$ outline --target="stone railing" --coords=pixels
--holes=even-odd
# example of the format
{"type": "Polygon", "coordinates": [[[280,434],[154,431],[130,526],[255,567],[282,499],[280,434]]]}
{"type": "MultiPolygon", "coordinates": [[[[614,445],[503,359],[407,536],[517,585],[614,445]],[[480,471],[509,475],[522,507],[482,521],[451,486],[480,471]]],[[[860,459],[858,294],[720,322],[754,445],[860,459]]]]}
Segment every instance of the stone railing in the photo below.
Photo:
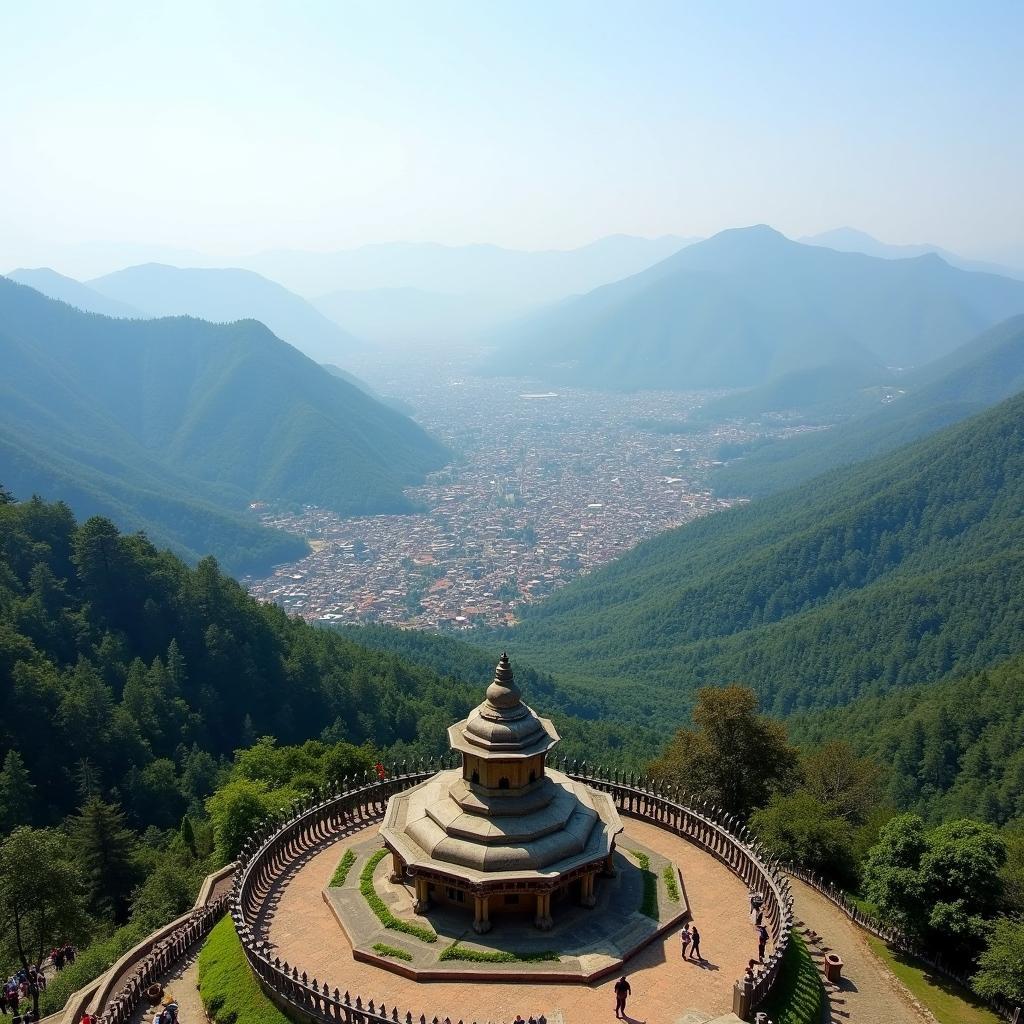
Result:
{"type": "MultiPolygon", "coordinates": [[[[340,781],[334,794],[315,792],[264,823],[241,849],[230,910],[248,962],[265,993],[290,1017],[305,1022],[343,1021],[350,1024],[428,1024],[428,1017],[362,999],[309,975],[298,967],[273,956],[262,932],[261,913],[271,886],[297,857],[344,832],[360,829],[382,819],[389,797],[422,781],[456,761],[448,760],[439,764],[395,765],[382,780],[373,774],[340,781]]],[[[788,879],[738,819],[702,802],[690,807],[683,791],[632,775],[598,769],[562,759],[551,766],[611,796],[622,814],[643,820],[681,836],[720,861],[749,887],[762,895],[764,918],[773,938],[773,951],[754,981],[737,980],[734,987],[734,1013],[748,1021],[776,983],[790,939],[793,917],[788,879]]]]}
{"type": "Polygon", "coordinates": [[[224,890],[225,879],[235,871],[235,864],[229,864],[207,876],[201,886],[192,910],[155,930],[122,956],[105,971],[70,996],[63,1008],[42,1019],[41,1024],[77,1024],[87,1011],[102,1019],[102,1011],[129,978],[161,944],[175,935],[178,929],[189,925],[208,907],[217,902],[217,915],[223,914],[227,910],[226,891],[216,894],[216,889],[224,890]]]}
{"type": "Polygon", "coordinates": [[[232,893],[224,893],[205,906],[192,912],[187,919],[181,923],[151,949],[127,978],[119,990],[104,1001],[106,1007],[97,1018],[98,1024],[125,1024],[143,1000],[148,987],[155,982],[173,965],[178,962],[197,941],[206,936],[227,909],[232,893]]]}
{"type": "MultiPolygon", "coordinates": [[[[785,871],[814,889],[845,914],[854,924],[902,952],[910,955],[923,962],[938,973],[967,989],[971,989],[970,978],[959,969],[961,965],[933,954],[900,929],[888,926],[853,903],[844,891],[815,872],[795,865],[785,865],[785,871]]],[[[982,999],[992,1010],[1005,1020],[1016,1023],[1022,1019],[1021,1008],[1003,998],[982,999]]]]}

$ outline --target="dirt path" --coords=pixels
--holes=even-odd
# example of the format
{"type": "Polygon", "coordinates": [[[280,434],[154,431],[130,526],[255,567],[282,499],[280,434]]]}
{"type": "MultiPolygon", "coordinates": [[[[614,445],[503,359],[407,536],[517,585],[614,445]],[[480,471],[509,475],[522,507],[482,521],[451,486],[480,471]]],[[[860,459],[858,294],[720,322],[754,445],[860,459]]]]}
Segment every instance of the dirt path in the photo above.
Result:
{"type": "MultiPolygon", "coordinates": [[[[840,956],[844,962],[843,982],[839,991],[831,996],[831,1014],[827,1019],[835,1024],[919,1024],[933,1019],[912,1005],[910,996],[895,977],[870,951],[863,931],[857,927],[839,910],[812,888],[796,879],[791,878],[796,918],[821,937],[825,945],[840,956]]],[[[813,955],[815,949],[809,944],[813,955]]]]}

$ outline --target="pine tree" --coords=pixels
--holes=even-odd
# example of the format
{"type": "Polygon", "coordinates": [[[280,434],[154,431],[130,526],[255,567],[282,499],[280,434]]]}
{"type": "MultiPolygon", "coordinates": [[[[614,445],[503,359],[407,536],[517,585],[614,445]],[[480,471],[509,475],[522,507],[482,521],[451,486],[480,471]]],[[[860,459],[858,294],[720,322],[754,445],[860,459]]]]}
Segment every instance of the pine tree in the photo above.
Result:
{"type": "Polygon", "coordinates": [[[136,841],[131,831],[125,827],[124,815],[119,806],[105,802],[95,795],[82,807],[78,817],[71,821],[72,847],[85,880],[87,896],[92,911],[104,916],[111,916],[119,923],[127,918],[131,892],[139,878],[135,861],[136,841]]]}
{"type": "Polygon", "coordinates": [[[0,772],[0,833],[7,833],[19,825],[31,824],[35,788],[32,784],[22,756],[18,751],[12,749],[7,754],[0,772]]]}

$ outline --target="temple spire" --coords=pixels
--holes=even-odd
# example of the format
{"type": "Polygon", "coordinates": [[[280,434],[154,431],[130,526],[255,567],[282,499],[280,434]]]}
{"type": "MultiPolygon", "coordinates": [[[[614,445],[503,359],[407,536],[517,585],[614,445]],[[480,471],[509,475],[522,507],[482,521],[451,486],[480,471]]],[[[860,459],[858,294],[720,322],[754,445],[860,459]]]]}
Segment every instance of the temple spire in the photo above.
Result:
{"type": "Polygon", "coordinates": [[[486,693],[487,702],[496,709],[505,710],[518,706],[521,702],[521,693],[514,680],[514,676],[508,659],[507,652],[503,652],[496,667],[494,679],[488,687],[486,693]]]}

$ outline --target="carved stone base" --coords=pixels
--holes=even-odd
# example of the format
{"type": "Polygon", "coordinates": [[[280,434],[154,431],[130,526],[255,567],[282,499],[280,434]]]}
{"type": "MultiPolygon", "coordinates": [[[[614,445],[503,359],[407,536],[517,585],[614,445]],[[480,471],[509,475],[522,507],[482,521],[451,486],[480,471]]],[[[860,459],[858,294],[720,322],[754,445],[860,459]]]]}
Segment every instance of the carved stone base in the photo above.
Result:
{"type": "Polygon", "coordinates": [[[492,926],[490,920],[474,921],[473,926],[474,931],[479,934],[483,934],[489,932],[492,926]]]}

